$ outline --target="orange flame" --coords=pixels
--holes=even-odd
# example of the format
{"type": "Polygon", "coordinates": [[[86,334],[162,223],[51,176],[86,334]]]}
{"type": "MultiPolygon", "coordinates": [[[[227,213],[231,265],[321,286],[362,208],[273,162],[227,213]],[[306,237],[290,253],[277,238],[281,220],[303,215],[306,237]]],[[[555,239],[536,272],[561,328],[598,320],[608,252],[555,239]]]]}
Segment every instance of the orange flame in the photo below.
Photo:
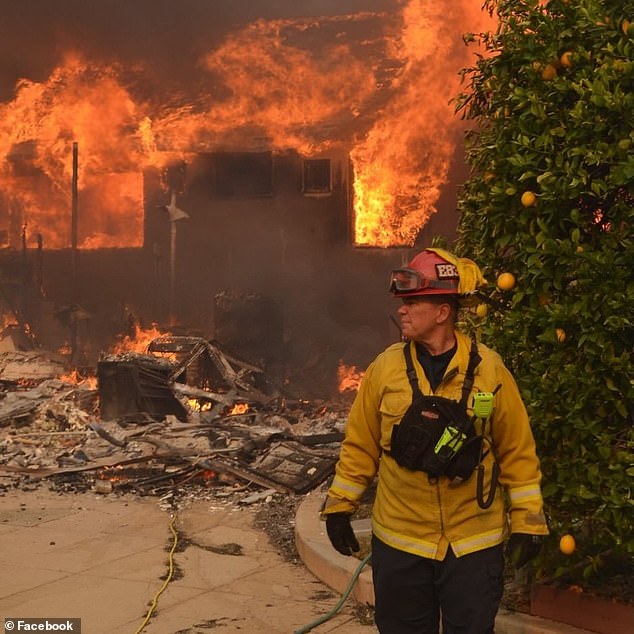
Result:
{"type": "Polygon", "coordinates": [[[83,377],[80,375],[77,369],[72,369],[70,372],[59,377],[60,380],[64,382],[79,385],[91,390],[97,389],[97,378],[93,376],[83,377]]]}
{"type": "Polygon", "coordinates": [[[0,316],[0,336],[4,330],[13,326],[19,325],[19,321],[16,315],[11,311],[4,311],[0,316]]]}
{"type": "Polygon", "coordinates": [[[363,141],[351,151],[355,172],[354,188],[355,240],[357,245],[388,246],[411,246],[420,230],[435,211],[441,187],[447,183],[449,168],[462,127],[454,115],[451,100],[459,91],[459,69],[469,65],[471,52],[464,46],[457,46],[462,26],[477,31],[489,22],[489,18],[471,3],[457,2],[450,5],[413,0],[403,8],[403,31],[392,43],[392,56],[401,64],[401,72],[394,82],[392,98],[363,141]]]}
{"type": "Polygon", "coordinates": [[[144,329],[137,324],[134,324],[134,331],[133,335],[126,335],[117,343],[112,347],[112,354],[122,354],[127,352],[146,353],[148,347],[151,341],[168,333],[161,331],[155,323],[148,329],[144,329]]]}
{"type": "MultiPolygon", "coordinates": [[[[42,235],[44,245],[48,248],[70,247],[70,185],[72,178],[72,142],[77,140],[79,148],[78,186],[82,191],[82,231],[80,246],[86,248],[97,246],[140,246],[142,242],[142,174],[137,167],[142,162],[136,133],[138,108],[117,77],[119,70],[115,67],[93,67],[70,54],[44,84],[22,79],[18,84],[14,101],[0,106],[0,183],[6,194],[6,224],[17,227],[27,224],[29,245],[34,245],[38,233],[42,235]],[[136,208],[136,215],[127,213],[136,208]]],[[[19,235],[9,235],[10,246],[17,246],[19,235]]]]}
{"type": "Polygon", "coordinates": [[[193,398],[188,398],[187,401],[189,406],[193,411],[197,412],[201,412],[208,411],[212,409],[212,402],[201,402],[200,400],[193,398]]]}
{"type": "Polygon", "coordinates": [[[360,371],[354,366],[349,366],[344,364],[342,360],[340,360],[337,370],[338,380],[338,390],[340,394],[349,391],[357,391],[364,375],[364,371],[360,371]]]}
{"type": "Polygon", "coordinates": [[[102,469],[97,475],[97,480],[108,481],[112,483],[121,482],[127,479],[124,475],[124,467],[121,465],[116,465],[112,466],[107,466],[102,469]]]}
{"type": "Polygon", "coordinates": [[[425,0],[408,0],[397,15],[366,13],[306,19],[259,20],[234,33],[202,59],[201,85],[208,85],[198,96],[173,96],[169,104],[154,104],[134,88],[144,68],[94,64],[73,53],[66,56],[46,81],[20,80],[13,101],[0,105],[0,227],[10,228],[5,239],[10,247],[20,248],[20,227],[27,226],[30,247],[41,233],[45,248],[67,248],[70,244],[70,185],[72,177],[72,142],[79,143],[78,181],[81,202],[78,243],[81,249],[143,246],[143,170],[149,166],[162,168],[177,159],[186,161],[193,152],[239,149],[296,150],[305,154],[335,148],[350,148],[354,171],[354,244],[379,246],[410,245],[435,209],[442,185],[446,183],[460,128],[448,101],[458,93],[459,69],[470,64],[472,53],[461,42],[462,31],[487,29],[489,18],[470,0],[430,3],[425,0]]]}
{"type": "Polygon", "coordinates": [[[355,49],[346,40],[348,33],[379,19],[375,13],[361,14],[302,19],[259,20],[228,36],[220,46],[203,57],[202,64],[213,91],[179,108],[165,109],[144,121],[142,126],[144,145],[154,151],[158,148],[187,153],[231,148],[241,150],[293,150],[307,154],[336,146],[349,139],[333,138],[331,132],[349,125],[359,114],[363,106],[374,94],[374,65],[380,57],[376,54],[368,63],[368,42],[355,49]]]}
{"type": "Polygon", "coordinates": [[[245,403],[236,403],[232,408],[229,413],[229,415],[238,415],[247,413],[249,410],[249,405],[245,403]]]}
{"type": "Polygon", "coordinates": [[[59,349],[58,347],[57,353],[62,356],[69,356],[73,353],[72,352],[71,346],[69,342],[65,342],[59,349]]]}

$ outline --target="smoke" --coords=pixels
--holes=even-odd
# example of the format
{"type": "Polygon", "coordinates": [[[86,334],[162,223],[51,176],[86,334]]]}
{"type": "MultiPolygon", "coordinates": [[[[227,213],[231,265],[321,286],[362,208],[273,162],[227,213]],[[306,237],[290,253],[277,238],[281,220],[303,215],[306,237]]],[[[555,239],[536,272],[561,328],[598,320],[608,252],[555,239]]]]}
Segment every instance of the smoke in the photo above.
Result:
{"type": "Polygon", "coordinates": [[[302,0],[236,0],[221,2],[205,0],[82,0],[26,0],[17,3],[13,0],[0,0],[0,100],[5,101],[11,97],[19,80],[25,78],[35,81],[44,81],[69,50],[105,63],[121,62],[141,64],[163,84],[165,92],[174,89],[182,89],[197,76],[201,57],[217,46],[227,33],[260,19],[270,19],[325,16],[360,12],[397,11],[399,2],[395,0],[302,0]]]}

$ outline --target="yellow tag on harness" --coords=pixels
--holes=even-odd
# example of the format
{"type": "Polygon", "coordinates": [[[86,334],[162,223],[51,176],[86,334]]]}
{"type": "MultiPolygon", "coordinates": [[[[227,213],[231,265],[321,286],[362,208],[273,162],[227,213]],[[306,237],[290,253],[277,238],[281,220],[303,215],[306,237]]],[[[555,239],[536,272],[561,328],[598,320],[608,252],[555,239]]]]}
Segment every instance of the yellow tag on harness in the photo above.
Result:
{"type": "Polygon", "coordinates": [[[439,454],[441,451],[455,453],[460,449],[466,439],[466,435],[453,426],[447,426],[434,448],[434,453],[439,454]]]}

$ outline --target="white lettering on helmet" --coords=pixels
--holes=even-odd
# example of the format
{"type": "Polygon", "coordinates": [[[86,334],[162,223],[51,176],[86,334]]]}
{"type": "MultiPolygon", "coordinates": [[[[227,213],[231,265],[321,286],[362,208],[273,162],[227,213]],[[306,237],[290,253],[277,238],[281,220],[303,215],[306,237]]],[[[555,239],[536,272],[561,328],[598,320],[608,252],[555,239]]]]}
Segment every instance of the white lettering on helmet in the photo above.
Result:
{"type": "Polygon", "coordinates": [[[458,271],[455,265],[450,263],[445,264],[436,264],[437,279],[455,279],[459,278],[458,271]]]}

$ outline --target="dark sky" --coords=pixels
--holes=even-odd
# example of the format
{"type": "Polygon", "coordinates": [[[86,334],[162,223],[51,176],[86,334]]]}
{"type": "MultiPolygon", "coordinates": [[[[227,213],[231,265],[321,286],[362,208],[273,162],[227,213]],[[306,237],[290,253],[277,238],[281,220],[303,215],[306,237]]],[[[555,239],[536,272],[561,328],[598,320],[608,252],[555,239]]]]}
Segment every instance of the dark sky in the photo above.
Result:
{"type": "Polygon", "coordinates": [[[401,3],[397,0],[24,0],[0,0],[0,102],[10,100],[13,96],[16,82],[21,78],[44,82],[67,50],[74,50],[103,61],[149,62],[156,74],[170,80],[185,76],[204,52],[209,52],[227,32],[260,18],[305,17],[375,11],[394,11],[401,3]]]}

